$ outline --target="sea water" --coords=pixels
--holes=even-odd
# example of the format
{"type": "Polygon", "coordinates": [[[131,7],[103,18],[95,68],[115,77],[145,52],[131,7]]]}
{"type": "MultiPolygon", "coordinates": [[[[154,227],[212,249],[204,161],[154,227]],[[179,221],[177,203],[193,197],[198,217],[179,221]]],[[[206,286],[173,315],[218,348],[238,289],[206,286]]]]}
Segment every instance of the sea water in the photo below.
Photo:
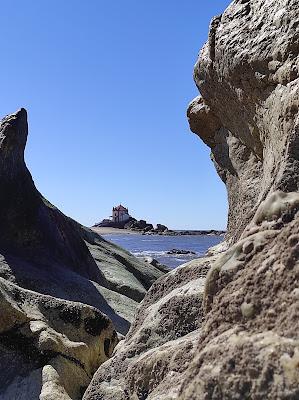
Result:
{"type": "Polygon", "coordinates": [[[188,235],[176,236],[129,234],[110,234],[102,236],[106,239],[124,248],[137,257],[151,257],[163,264],[172,268],[175,268],[181,264],[196,258],[203,256],[209,247],[217,245],[223,240],[223,236],[207,235],[188,235]],[[166,253],[172,249],[187,250],[195,252],[197,254],[185,255],[170,255],[166,253]]]}

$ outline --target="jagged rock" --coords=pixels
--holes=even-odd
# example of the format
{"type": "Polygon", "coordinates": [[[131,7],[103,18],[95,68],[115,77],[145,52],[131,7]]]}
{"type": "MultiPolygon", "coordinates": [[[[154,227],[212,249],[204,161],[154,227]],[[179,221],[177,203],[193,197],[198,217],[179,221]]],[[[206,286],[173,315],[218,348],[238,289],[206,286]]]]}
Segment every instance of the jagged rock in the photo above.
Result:
{"type": "Polygon", "coordinates": [[[156,231],[160,232],[164,232],[168,230],[167,226],[166,226],[162,224],[157,224],[156,229],[156,231]]]}
{"type": "Polygon", "coordinates": [[[129,221],[130,222],[128,222],[124,225],[124,229],[131,229],[137,221],[136,219],[131,217],[129,221]]]}
{"type": "Polygon", "coordinates": [[[195,255],[196,253],[196,252],[189,250],[173,249],[168,251],[167,250],[167,254],[174,255],[195,255]]]}
{"type": "Polygon", "coordinates": [[[116,348],[115,355],[98,369],[84,396],[84,400],[185,400],[262,399],[275,400],[299,398],[299,347],[298,340],[299,318],[299,193],[291,190],[298,190],[299,155],[298,146],[298,96],[299,2],[295,0],[254,0],[235,0],[223,14],[212,21],[208,41],[195,68],[195,79],[203,97],[193,100],[188,111],[191,128],[211,147],[213,160],[220,176],[227,186],[229,199],[229,223],[226,243],[210,252],[211,256],[186,264],[156,281],[142,302],[127,337],[116,348]]]}
{"type": "Polygon", "coordinates": [[[144,257],[143,256],[144,261],[149,264],[152,265],[157,268],[163,272],[167,273],[168,272],[172,269],[171,268],[163,264],[162,264],[157,260],[152,257],[148,256],[144,257]]]}
{"type": "Polygon", "coordinates": [[[153,230],[153,225],[151,224],[147,224],[147,225],[143,230],[144,233],[148,232],[153,230]]]}
{"type": "Polygon", "coordinates": [[[126,333],[138,305],[153,282],[164,274],[161,270],[145,263],[64,215],[39,193],[25,164],[24,153],[28,132],[26,111],[22,109],[3,119],[0,124],[0,307],[1,311],[0,338],[0,359],[1,371],[0,399],[38,399],[40,395],[43,400],[58,399],[79,399],[97,367],[110,356],[116,339],[113,323],[118,332],[126,333]]]}
{"type": "Polygon", "coordinates": [[[141,229],[146,227],[147,226],[147,222],[144,220],[140,220],[136,222],[138,222],[138,228],[140,228],[141,229]]]}
{"type": "Polygon", "coordinates": [[[208,41],[202,50],[194,72],[195,81],[202,95],[192,102],[188,110],[188,115],[191,129],[211,148],[211,155],[219,175],[228,187],[229,215],[227,239],[231,242],[238,240],[246,226],[250,221],[259,205],[272,190],[297,191],[299,182],[298,121],[299,91],[298,86],[299,44],[298,33],[298,0],[249,1],[233,1],[224,14],[212,20],[208,41]]]}

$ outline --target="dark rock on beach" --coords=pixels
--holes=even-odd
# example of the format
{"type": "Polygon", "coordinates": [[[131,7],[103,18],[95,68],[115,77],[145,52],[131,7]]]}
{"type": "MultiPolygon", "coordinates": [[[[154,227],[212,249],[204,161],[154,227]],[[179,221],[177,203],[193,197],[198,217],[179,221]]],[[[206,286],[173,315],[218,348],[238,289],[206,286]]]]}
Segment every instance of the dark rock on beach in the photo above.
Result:
{"type": "Polygon", "coordinates": [[[172,255],[193,255],[197,254],[193,251],[189,250],[171,249],[173,250],[167,251],[167,254],[172,255]]]}
{"type": "Polygon", "coordinates": [[[144,257],[144,261],[157,268],[163,272],[167,273],[168,272],[172,269],[171,268],[163,264],[162,264],[157,260],[151,257],[147,256],[148,257],[144,257]]]}
{"type": "Polygon", "coordinates": [[[138,220],[132,217],[128,221],[124,222],[115,222],[109,219],[105,219],[99,223],[95,224],[92,228],[114,228],[128,230],[136,232],[143,234],[152,235],[159,235],[174,236],[193,235],[197,235],[201,236],[206,235],[214,235],[219,236],[224,235],[227,231],[219,230],[212,230],[214,229],[206,230],[171,230],[166,226],[162,224],[158,224],[154,228],[153,224],[149,223],[145,220],[138,220]]]}
{"type": "Polygon", "coordinates": [[[167,226],[166,226],[162,224],[157,224],[156,231],[160,232],[164,232],[168,230],[167,226]]]}

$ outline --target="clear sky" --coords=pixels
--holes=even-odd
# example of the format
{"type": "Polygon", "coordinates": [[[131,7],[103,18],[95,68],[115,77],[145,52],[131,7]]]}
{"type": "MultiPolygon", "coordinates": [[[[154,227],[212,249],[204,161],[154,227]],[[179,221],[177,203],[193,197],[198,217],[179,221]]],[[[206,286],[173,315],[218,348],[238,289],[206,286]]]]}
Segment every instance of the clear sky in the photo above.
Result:
{"type": "Polygon", "coordinates": [[[134,217],[147,219],[151,223],[163,223],[174,229],[224,228],[226,224],[227,204],[225,187],[218,177],[209,156],[209,150],[198,137],[189,131],[186,115],[187,104],[198,94],[191,73],[199,51],[207,38],[210,19],[224,10],[228,4],[228,0],[203,1],[199,0],[85,0],[2,0],[1,5],[1,89],[0,112],[3,116],[21,107],[28,109],[30,129],[26,154],[26,161],[38,188],[48,199],[65,213],[86,225],[90,225],[110,215],[112,206],[121,203],[127,206],[134,217]]]}

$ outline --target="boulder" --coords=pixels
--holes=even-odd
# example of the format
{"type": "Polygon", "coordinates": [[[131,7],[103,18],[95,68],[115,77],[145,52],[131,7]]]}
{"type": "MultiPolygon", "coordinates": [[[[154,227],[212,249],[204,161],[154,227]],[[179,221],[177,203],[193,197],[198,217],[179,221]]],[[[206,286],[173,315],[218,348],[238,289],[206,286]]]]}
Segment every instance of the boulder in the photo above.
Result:
{"type": "Polygon", "coordinates": [[[145,220],[139,220],[138,222],[137,220],[136,227],[138,227],[138,229],[142,229],[146,228],[148,224],[147,223],[145,220]]]}
{"type": "Polygon", "coordinates": [[[0,398],[4,400],[15,399],[67,400],[80,398],[85,390],[98,366],[110,357],[117,342],[117,335],[109,318],[97,309],[83,304],[60,299],[24,289],[0,277],[0,305],[1,313],[0,336],[0,383],[1,387],[0,398]]]}
{"type": "Polygon", "coordinates": [[[153,229],[153,225],[151,224],[147,224],[147,225],[143,230],[144,233],[149,232],[153,229]]]}
{"type": "Polygon", "coordinates": [[[156,229],[158,232],[163,232],[168,230],[167,226],[161,224],[157,224],[156,229]]]}
{"type": "Polygon", "coordinates": [[[92,226],[95,227],[115,227],[115,225],[114,221],[113,221],[109,219],[103,219],[102,221],[97,223],[92,226]]]}
{"type": "Polygon", "coordinates": [[[189,250],[171,249],[173,250],[167,251],[167,254],[172,255],[195,255],[196,253],[196,252],[189,250]]]}
{"type": "Polygon", "coordinates": [[[166,273],[167,271],[168,273],[171,269],[171,268],[163,264],[162,264],[157,260],[151,257],[147,256],[148,257],[144,257],[144,261],[149,264],[152,265],[160,270],[161,270],[166,273]]]}
{"type": "Polygon", "coordinates": [[[134,226],[137,221],[135,218],[130,217],[129,221],[126,224],[125,222],[124,229],[130,229],[134,227],[134,226]]]}

